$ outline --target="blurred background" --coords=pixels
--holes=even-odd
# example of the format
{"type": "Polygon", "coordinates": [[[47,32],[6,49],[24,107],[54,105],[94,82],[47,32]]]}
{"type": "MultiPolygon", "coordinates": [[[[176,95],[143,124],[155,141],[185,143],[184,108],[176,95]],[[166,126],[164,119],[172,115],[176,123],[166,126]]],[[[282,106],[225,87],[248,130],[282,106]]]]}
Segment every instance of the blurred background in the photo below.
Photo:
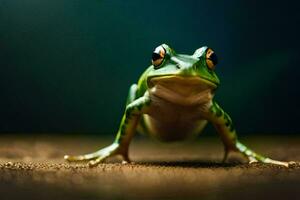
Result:
{"type": "Polygon", "coordinates": [[[298,4],[290,1],[239,1],[235,0],[221,1],[205,1],[201,0],[179,1],[170,0],[154,1],[90,0],[86,1],[48,0],[0,0],[0,133],[70,133],[109,134],[116,132],[122,115],[129,86],[137,81],[140,74],[149,66],[153,49],[161,43],[167,43],[179,53],[191,54],[199,47],[206,45],[214,49],[220,60],[216,70],[221,81],[221,85],[215,98],[231,116],[240,134],[296,134],[300,132],[299,120],[300,108],[299,80],[300,76],[299,26],[300,22],[298,4]]]}

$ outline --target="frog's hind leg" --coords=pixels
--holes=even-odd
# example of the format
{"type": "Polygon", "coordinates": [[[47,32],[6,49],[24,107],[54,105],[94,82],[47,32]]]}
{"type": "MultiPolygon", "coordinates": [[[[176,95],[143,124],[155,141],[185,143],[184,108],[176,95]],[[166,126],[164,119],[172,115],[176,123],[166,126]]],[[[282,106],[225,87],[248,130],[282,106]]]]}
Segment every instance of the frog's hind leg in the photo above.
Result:
{"type": "MultiPolygon", "coordinates": [[[[83,161],[88,161],[96,159],[100,159],[104,160],[103,154],[104,155],[110,154],[109,153],[114,147],[109,146],[109,147],[104,148],[92,153],[81,155],[74,156],[66,155],[65,154],[64,159],[70,162],[83,161]]],[[[132,84],[129,90],[128,95],[126,102],[126,106],[135,100],[136,96],[137,88],[137,84],[132,84]]],[[[129,159],[127,155],[123,156],[123,157],[126,162],[129,162],[129,159]]]]}
{"type": "Polygon", "coordinates": [[[74,156],[65,155],[64,158],[66,160],[70,162],[83,161],[87,161],[92,160],[96,158],[103,157],[104,160],[103,154],[104,155],[105,155],[110,152],[110,148],[112,151],[113,147],[114,146],[109,146],[107,147],[95,152],[87,154],[74,156]]]}
{"type": "Polygon", "coordinates": [[[124,162],[130,162],[128,155],[128,150],[130,142],[133,136],[136,131],[136,128],[142,114],[146,112],[150,104],[150,99],[147,93],[143,96],[135,99],[135,95],[137,87],[133,85],[129,91],[129,95],[125,111],[115,140],[112,144],[93,153],[82,155],[76,156],[72,156],[66,155],[64,158],[68,161],[72,162],[81,161],[89,161],[89,166],[95,166],[103,161],[107,158],[116,155],[121,155],[124,162]]]}
{"type": "Polygon", "coordinates": [[[295,162],[286,162],[274,160],[263,156],[255,152],[247,147],[239,141],[237,139],[236,132],[231,119],[227,113],[223,111],[221,107],[215,102],[213,102],[207,114],[208,120],[210,120],[214,125],[222,140],[224,144],[225,150],[223,161],[224,163],[227,159],[229,151],[234,151],[239,152],[243,155],[248,159],[249,163],[261,162],[262,163],[278,165],[288,167],[294,163],[295,162]]]}
{"type": "Polygon", "coordinates": [[[238,151],[241,153],[248,159],[250,164],[254,163],[259,162],[267,164],[279,165],[280,166],[289,167],[295,164],[295,162],[293,161],[289,161],[289,162],[274,160],[270,158],[265,157],[257,153],[250,149],[240,142],[238,141],[236,141],[236,151],[238,151]]]}

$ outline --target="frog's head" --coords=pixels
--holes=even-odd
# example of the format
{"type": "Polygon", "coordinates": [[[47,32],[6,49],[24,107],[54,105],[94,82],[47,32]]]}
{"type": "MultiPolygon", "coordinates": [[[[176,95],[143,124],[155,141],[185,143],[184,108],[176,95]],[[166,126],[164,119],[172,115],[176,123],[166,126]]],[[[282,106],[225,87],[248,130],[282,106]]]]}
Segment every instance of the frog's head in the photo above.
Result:
{"type": "Polygon", "coordinates": [[[192,55],[178,54],[171,48],[167,44],[163,44],[154,49],[152,56],[152,64],[151,69],[149,72],[147,82],[149,87],[151,88],[159,82],[166,82],[167,80],[168,84],[175,82],[180,82],[184,84],[188,83],[193,84],[199,84],[213,90],[217,88],[220,82],[217,76],[214,71],[215,67],[217,63],[217,57],[213,50],[205,46],[198,49],[192,55]]]}

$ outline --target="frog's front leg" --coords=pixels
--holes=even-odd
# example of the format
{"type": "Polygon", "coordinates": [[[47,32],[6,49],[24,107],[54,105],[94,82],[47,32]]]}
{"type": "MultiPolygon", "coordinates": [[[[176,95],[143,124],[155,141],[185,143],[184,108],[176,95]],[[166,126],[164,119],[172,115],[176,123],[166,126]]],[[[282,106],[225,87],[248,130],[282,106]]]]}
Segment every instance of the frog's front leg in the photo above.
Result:
{"type": "Polygon", "coordinates": [[[128,150],[130,142],[133,136],[136,131],[136,127],[142,114],[146,112],[148,107],[150,103],[150,99],[147,91],[144,96],[141,97],[134,100],[127,105],[116,137],[114,142],[110,145],[93,153],[82,155],[76,156],[72,156],[66,155],[64,158],[68,161],[86,161],[90,160],[89,162],[89,166],[94,166],[102,162],[107,158],[116,155],[120,155],[123,157],[123,161],[130,162],[128,155],[128,150]]]}
{"type": "Polygon", "coordinates": [[[288,167],[291,162],[284,162],[270,159],[258,154],[250,149],[240,142],[238,140],[236,134],[236,132],[231,119],[227,113],[223,111],[221,107],[215,102],[212,102],[212,103],[208,111],[208,120],[211,121],[219,134],[224,144],[225,150],[225,152],[223,162],[225,162],[230,151],[237,151],[241,153],[248,158],[249,162],[249,163],[258,162],[279,165],[283,166],[288,167]]]}

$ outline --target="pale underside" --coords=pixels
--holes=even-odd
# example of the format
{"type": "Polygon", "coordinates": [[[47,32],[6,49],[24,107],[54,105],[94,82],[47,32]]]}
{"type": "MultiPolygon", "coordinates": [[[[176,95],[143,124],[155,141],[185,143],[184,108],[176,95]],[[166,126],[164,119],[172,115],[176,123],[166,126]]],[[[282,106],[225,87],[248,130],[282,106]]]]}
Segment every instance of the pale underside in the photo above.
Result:
{"type": "Polygon", "coordinates": [[[151,104],[147,114],[144,114],[142,119],[145,125],[147,134],[162,141],[172,141],[181,140],[193,137],[200,133],[207,123],[205,116],[212,102],[214,85],[209,82],[198,77],[191,77],[169,76],[167,77],[162,77],[152,78],[151,81],[152,87],[148,90],[151,101],[151,104]]]}

